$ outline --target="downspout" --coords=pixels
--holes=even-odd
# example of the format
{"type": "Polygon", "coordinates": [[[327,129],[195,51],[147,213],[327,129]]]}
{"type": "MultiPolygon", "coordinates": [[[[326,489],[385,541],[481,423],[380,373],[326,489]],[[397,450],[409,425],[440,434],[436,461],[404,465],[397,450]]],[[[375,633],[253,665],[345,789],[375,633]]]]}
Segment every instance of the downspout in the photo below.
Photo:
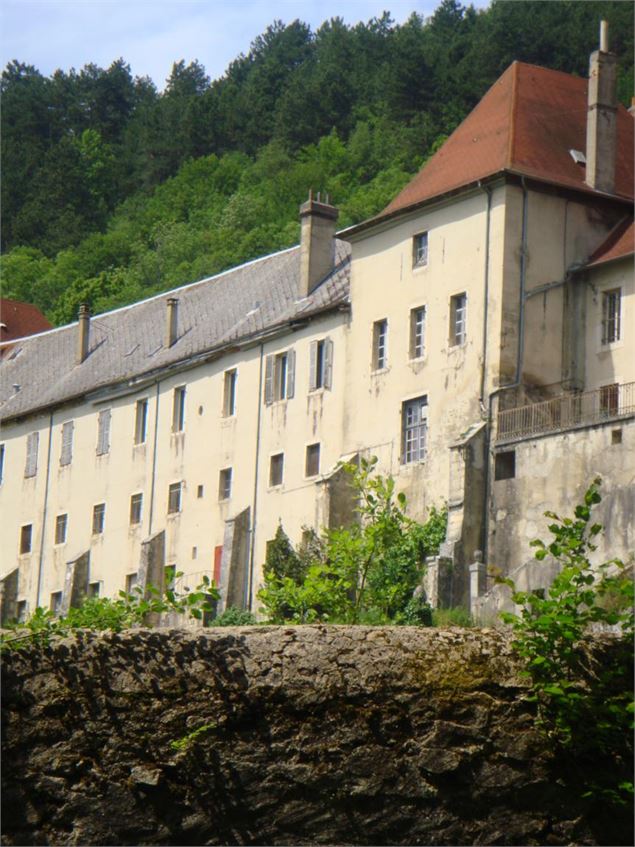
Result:
{"type": "Polygon", "coordinates": [[[487,339],[488,323],[488,305],[489,283],[489,260],[490,238],[490,226],[491,210],[492,192],[491,188],[482,185],[481,181],[477,184],[487,194],[487,204],[486,223],[485,246],[484,285],[483,316],[482,360],[479,399],[482,409],[484,405],[484,397],[486,373],[487,339]]]}
{"type": "Polygon", "coordinates": [[[47,520],[48,496],[49,492],[50,472],[52,445],[53,412],[51,411],[49,415],[49,425],[47,455],[47,464],[46,471],[44,500],[42,514],[42,522],[37,581],[36,608],[40,606],[40,598],[44,553],[44,545],[47,520]]]}
{"type": "Polygon", "coordinates": [[[260,342],[259,379],[257,425],[257,431],[255,457],[254,480],[252,511],[252,520],[249,559],[248,584],[247,592],[248,610],[251,611],[253,604],[253,587],[256,533],[257,501],[259,474],[259,463],[261,436],[262,398],[263,378],[264,344],[260,342]]]}
{"type": "Polygon", "coordinates": [[[526,286],[527,223],[528,211],[528,195],[525,178],[521,176],[521,182],[523,194],[521,228],[520,275],[519,314],[519,337],[515,378],[513,382],[496,388],[489,394],[488,401],[486,436],[486,447],[485,478],[484,482],[486,507],[484,511],[483,542],[484,561],[488,563],[489,547],[489,511],[491,499],[491,452],[492,430],[492,410],[494,397],[503,391],[520,386],[522,373],[522,363],[524,351],[524,341],[526,286]]]}
{"type": "Polygon", "coordinates": [[[149,522],[148,535],[151,536],[152,532],[153,515],[154,507],[154,497],[156,473],[158,433],[159,413],[159,397],[160,383],[158,380],[156,385],[155,408],[154,436],[153,441],[153,453],[151,477],[149,516],[149,522]]]}

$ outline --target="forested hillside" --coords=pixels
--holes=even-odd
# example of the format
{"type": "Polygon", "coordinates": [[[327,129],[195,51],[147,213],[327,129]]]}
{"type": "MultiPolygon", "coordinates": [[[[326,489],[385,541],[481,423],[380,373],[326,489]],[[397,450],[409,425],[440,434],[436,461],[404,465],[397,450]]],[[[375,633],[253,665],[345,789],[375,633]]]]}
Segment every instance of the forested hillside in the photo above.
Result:
{"type": "Polygon", "coordinates": [[[228,67],[224,77],[211,82],[201,64],[176,62],[162,94],[148,78],[133,78],[124,58],[105,70],[91,65],[45,77],[34,67],[12,61],[2,73],[2,260],[3,296],[35,302],[56,324],[74,319],[79,302],[87,301],[98,312],[207,276],[235,264],[295,243],[298,238],[297,208],[309,189],[327,191],[341,210],[341,226],[364,219],[380,210],[448,135],[512,60],[518,59],[586,76],[590,50],[597,48],[600,17],[610,20],[611,47],[619,56],[619,97],[628,104],[633,91],[633,2],[495,2],[485,12],[444,0],[429,20],[413,14],[404,25],[395,25],[388,14],[351,28],[338,19],[327,20],[315,33],[299,19],[287,25],[277,21],[228,67]]]}

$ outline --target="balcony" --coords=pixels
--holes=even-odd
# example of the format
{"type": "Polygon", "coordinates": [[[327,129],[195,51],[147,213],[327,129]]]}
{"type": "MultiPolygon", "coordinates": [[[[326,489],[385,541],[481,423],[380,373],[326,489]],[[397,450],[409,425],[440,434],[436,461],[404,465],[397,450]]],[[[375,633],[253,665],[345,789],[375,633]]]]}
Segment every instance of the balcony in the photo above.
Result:
{"type": "Polygon", "coordinates": [[[496,442],[508,441],[567,430],[635,415],[635,382],[609,385],[596,390],[582,393],[564,395],[549,400],[498,412],[496,442]]]}

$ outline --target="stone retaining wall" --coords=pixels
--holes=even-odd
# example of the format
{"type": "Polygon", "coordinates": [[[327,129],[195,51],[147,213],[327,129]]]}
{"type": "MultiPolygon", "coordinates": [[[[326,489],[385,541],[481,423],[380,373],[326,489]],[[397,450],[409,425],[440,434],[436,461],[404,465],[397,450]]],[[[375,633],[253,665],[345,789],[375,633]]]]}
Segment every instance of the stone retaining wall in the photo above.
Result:
{"type": "MultiPolygon", "coordinates": [[[[556,761],[535,726],[532,709],[505,636],[493,630],[339,627],[232,627],[195,633],[178,630],[138,630],[119,635],[84,633],[35,652],[5,657],[3,665],[4,736],[2,819],[5,845],[387,844],[492,845],[633,843],[628,826],[613,815],[592,818],[582,805],[574,782],[581,763],[556,761]]],[[[599,643],[598,650],[611,650],[609,641],[599,643]]]]}

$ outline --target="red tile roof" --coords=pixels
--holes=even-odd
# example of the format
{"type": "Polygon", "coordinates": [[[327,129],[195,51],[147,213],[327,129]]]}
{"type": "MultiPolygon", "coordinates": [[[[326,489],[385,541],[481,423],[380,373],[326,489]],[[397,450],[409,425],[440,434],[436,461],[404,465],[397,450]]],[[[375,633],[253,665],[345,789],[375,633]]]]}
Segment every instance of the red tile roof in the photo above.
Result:
{"type": "Polygon", "coordinates": [[[32,335],[49,329],[53,326],[33,304],[1,298],[0,303],[0,342],[13,341],[22,337],[32,335]]]}
{"type": "MultiPolygon", "coordinates": [[[[585,167],[575,163],[569,152],[572,148],[584,152],[586,148],[587,80],[564,73],[514,61],[439,150],[377,218],[382,217],[504,171],[508,171],[561,186],[595,193],[584,181],[585,167]]],[[[618,138],[615,193],[626,199],[633,199],[633,119],[621,104],[617,114],[618,138]]]]}
{"type": "Polygon", "coordinates": [[[617,259],[626,257],[635,253],[635,226],[633,217],[628,217],[617,225],[602,244],[592,255],[589,260],[588,265],[597,265],[617,259]]]}

